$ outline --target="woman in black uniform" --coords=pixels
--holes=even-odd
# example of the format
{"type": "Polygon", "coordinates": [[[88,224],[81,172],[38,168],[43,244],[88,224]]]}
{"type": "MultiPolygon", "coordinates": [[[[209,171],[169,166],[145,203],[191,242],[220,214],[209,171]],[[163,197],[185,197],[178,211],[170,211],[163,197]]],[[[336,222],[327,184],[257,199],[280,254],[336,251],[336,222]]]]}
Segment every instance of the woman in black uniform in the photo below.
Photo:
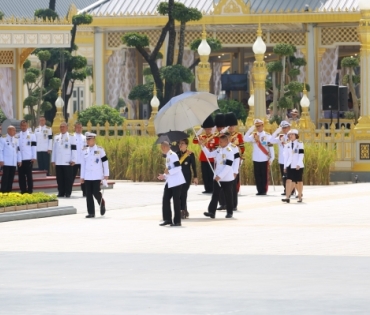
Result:
{"type": "Polygon", "coordinates": [[[189,214],[187,210],[187,196],[188,192],[191,182],[192,176],[192,172],[194,177],[193,181],[196,186],[198,183],[196,167],[196,163],[194,153],[188,150],[188,146],[189,142],[188,139],[184,139],[179,142],[179,149],[181,149],[177,152],[179,159],[179,161],[182,167],[182,171],[186,181],[182,186],[181,191],[181,216],[183,220],[189,217],[189,214]]]}

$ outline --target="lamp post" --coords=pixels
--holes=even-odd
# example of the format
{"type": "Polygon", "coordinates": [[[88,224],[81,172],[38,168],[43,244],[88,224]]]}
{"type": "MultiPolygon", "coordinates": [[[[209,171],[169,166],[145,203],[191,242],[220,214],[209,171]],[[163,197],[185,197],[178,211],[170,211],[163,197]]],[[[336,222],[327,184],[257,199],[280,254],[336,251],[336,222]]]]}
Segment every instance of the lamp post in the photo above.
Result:
{"type": "Polygon", "coordinates": [[[198,48],[198,53],[200,57],[200,61],[196,69],[198,80],[198,91],[205,92],[209,92],[210,86],[210,80],[212,72],[210,65],[210,63],[208,62],[211,51],[211,48],[207,42],[206,37],[205,25],[203,25],[202,38],[202,40],[198,48]]]}
{"type": "Polygon", "coordinates": [[[360,92],[361,90],[361,103],[360,116],[359,122],[356,126],[356,129],[365,129],[370,130],[370,93],[368,85],[370,81],[370,1],[364,0],[359,0],[359,6],[361,14],[361,18],[359,24],[359,29],[358,29],[361,45],[360,57],[361,75],[360,92]]]}
{"type": "Polygon", "coordinates": [[[311,122],[308,110],[309,110],[310,101],[307,95],[306,85],[304,82],[303,91],[303,96],[300,102],[301,107],[302,109],[301,118],[299,124],[300,128],[304,129],[308,129],[310,127],[311,123],[311,122]]]}
{"type": "Polygon", "coordinates": [[[266,51],[266,45],[262,38],[262,30],[259,24],[257,32],[257,38],[252,48],[255,55],[255,61],[253,65],[253,77],[255,84],[254,97],[255,95],[255,118],[258,118],[265,121],[266,115],[266,105],[265,82],[267,74],[266,64],[264,60],[264,55],[266,51]]]}
{"type": "Polygon", "coordinates": [[[152,108],[151,115],[148,124],[148,131],[149,135],[155,135],[155,133],[154,120],[158,112],[158,108],[160,104],[160,102],[157,96],[157,89],[155,84],[154,82],[153,92],[153,96],[151,100],[150,104],[152,108]]]}
{"type": "Polygon", "coordinates": [[[64,101],[61,96],[61,89],[59,89],[58,93],[58,97],[55,103],[55,105],[57,109],[56,115],[53,122],[52,128],[53,134],[55,134],[59,132],[59,128],[61,123],[66,121],[65,120],[63,113],[64,101]]]}

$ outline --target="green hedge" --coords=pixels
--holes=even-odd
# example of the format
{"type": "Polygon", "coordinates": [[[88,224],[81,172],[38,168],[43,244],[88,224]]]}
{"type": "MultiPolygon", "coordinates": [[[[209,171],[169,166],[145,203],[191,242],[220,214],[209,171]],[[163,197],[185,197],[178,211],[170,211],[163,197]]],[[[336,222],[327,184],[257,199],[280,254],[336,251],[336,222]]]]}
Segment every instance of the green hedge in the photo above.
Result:
{"type": "Polygon", "coordinates": [[[17,206],[31,204],[43,203],[45,202],[56,201],[57,199],[56,195],[48,195],[42,192],[35,193],[31,194],[23,194],[12,192],[10,193],[0,193],[0,207],[17,206]]]}

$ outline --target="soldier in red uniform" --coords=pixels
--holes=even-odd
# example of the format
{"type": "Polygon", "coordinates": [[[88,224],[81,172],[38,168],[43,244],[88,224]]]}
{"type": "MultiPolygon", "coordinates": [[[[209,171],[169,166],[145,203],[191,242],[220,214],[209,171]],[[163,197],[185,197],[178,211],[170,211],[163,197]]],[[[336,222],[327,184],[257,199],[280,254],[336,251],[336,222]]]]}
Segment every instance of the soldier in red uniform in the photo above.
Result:
{"type": "MultiPolygon", "coordinates": [[[[214,123],[213,119],[210,115],[203,123],[201,127],[202,127],[204,132],[193,139],[193,144],[197,144],[200,142],[206,146],[210,152],[214,150],[218,147],[218,138],[214,136],[212,132],[213,126],[214,128],[214,123]],[[199,137],[199,142],[198,140],[199,137]]],[[[209,158],[209,163],[202,149],[199,158],[201,166],[202,177],[205,189],[204,193],[208,193],[212,194],[213,190],[213,179],[214,159],[209,158]]]]}

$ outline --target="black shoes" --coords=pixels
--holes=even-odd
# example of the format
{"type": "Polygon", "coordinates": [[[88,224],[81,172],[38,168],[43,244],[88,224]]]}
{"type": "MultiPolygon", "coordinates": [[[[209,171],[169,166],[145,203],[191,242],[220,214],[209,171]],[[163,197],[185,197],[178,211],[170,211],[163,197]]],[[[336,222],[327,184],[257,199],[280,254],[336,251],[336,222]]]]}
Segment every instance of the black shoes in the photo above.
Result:
{"type": "Polygon", "coordinates": [[[234,216],[232,214],[228,214],[224,217],[227,218],[232,218],[234,216]]]}
{"type": "Polygon", "coordinates": [[[204,191],[201,193],[206,194],[212,194],[214,192],[210,191],[204,191]]]}
{"type": "Polygon", "coordinates": [[[280,194],[283,196],[287,195],[286,194],[285,192],[280,194]]]}
{"type": "Polygon", "coordinates": [[[215,210],[226,210],[226,206],[221,205],[215,210]]]}
{"type": "Polygon", "coordinates": [[[284,198],[286,199],[281,199],[282,202],[290,203],[290,199],[284,198]]]}
{"type": "Polygon", "coordinates": [[[67,195],[64,197],[69,198],[70,198],[70,195],[67,195]]]}
{"type": "Polygon", "coordinates": [[[160,224],[159,225],[161,226],[172,225],[172,222],[170,221],[165,221],[160,224]]]}
{"type": "Polygon", "coordinates": [[[57,197],[62,198],[60,197],[64,197],[64,195],[58,194],[57,197]]]}
{"type": "Polygon", "coordinates": [[[233,207],[233,211],[237,211],[239,210],[235,207],[234,209],[233,207]]]}
{"type": "Polygon", "coordinates": [[[181,226],[181,223],[174,223],[169,225],[173,227],[174,226],[181,226]]]}
{"type": "Polygon", "coordinates": [[[204,212],[204,216],[209,217],[213,219],[215,218],[215,214],[213,214],[209,212],[204,212]]]}
{"type": "Polygon", "coordinates": [[[106,211],[105,204],[105,200],[103,199],[101,200],[100,211],[102,216],[104,215],[106,211]]]}
{"type": "Polygon", "coordinates": [[[92,215],[90,214],[85,217],[87,218],[94,218],[95,216],[96,215],[92,215]]]}
{"type": "Polygon", "coordinates": [[[257,197],[258,196],[266,195],[266,193],[256,193],[257,197]]]}

